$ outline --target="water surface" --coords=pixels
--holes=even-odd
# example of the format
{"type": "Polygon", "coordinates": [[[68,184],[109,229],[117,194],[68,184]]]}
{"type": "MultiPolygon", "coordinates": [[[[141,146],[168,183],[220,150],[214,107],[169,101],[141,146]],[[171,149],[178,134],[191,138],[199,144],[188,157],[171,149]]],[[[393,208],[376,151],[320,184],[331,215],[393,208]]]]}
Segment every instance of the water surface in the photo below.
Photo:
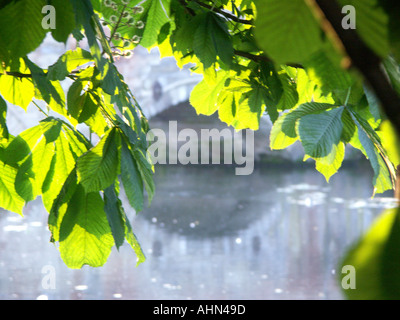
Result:
{"type": "Polygon", "coordinates": [[[141,213],[128,212],[135,232],[147,256],[146,262],[135,268],[135,255],[127,245],[113,252],[105,266],[97,269],[86,267],[80,270],[70,270],[63,263],[55,246],[49,243],[50,233],[46,227],[47,216],[40,201],[28,203],[24,217],[0,210],[0,299],[35,299],[39,298],[58,299],[343,299],[338,286],[338,261],[344,252],[371,223],[382,210],[393,205],[392,199],[387,197],[370,199],[372,190],[370,169],[361,167],[343,169],[327,184],[322,176],[313,169],[294,170],[287,168],[257,168],[251,176],[235,176],[233,167],[164,166],[157,168],[156,182],[157,190],[153,205],[141,213]],[[42,282],[49,267],[55,271],[55,288],[44,288],[42,282]]]}

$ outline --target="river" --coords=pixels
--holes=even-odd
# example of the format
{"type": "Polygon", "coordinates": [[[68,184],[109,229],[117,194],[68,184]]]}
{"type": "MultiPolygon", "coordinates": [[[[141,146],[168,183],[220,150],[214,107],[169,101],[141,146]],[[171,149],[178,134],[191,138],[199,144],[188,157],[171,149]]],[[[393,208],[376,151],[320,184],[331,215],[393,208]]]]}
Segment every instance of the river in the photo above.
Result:
{"type": "Polygon", "coordinates": [[[50,234],[46,226],[47,216],[39,199],[26,206],[24,217],[0,210],[0,299],[254,299],[343,299],[338,279],[341,274],[338,264],[344,252],[371,223],[382,210],[393,205],[391,197],[378,197],[371,199],[372,186],[371,170],[361,164],[339,170],[328,185],[315,169],[299,169],[264,166],[257,166],[251,176],[235,176],[234,168],[223,166],[160,166],[156,168],[156,195],[151,207],[138,214],[127,210],[135,232],[147,257],[144,263],[135,268],[135,255],[128,245],[112,252],[108,262],[101,268],[84,267],[80,270],[70,270],[64,265],[55,246],[49,242],[50,234]],[[50,287],[43,284],[48,270],[53,270],[55,278],[50,287]]]}

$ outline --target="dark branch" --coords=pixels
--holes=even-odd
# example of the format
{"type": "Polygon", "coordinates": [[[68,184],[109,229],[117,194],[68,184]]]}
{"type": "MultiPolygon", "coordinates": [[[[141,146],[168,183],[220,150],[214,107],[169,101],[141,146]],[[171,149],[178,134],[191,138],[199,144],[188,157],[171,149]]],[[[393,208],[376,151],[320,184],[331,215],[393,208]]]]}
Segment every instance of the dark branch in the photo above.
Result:
{"type": "Polygon", "coordinates": [[[195,12],[192,10],[194,9],[192,9],[187,6],[186,0],[178,0],[179,2],[191,16],[195,16],[195,12]]]}
{"type": "Polygon", "coordinates": [[[335,31],[342,43],[353,65],[359,70],[370,85],[381,102],[383,110],[396,129],[400,137],[400,97],[392,87],[389,81],[381,67],[381,60],[363,41],[354,29],[343,29],[342,24],[343,15],[341,9],[335,0],[315,0],[315,2],[321,10],[324,15],[335,31]]]}
{"type": "Polygon", "coordinates": [[[256,62],[261,62],[259,61],[267,62],[271,62],[273,61],[264,55],[257,55],[242,51],[238,50],[234,50],[234,54],[238,55],[239,56],[247,58],[256,62]]]}
{"type": "Polygon", "coordinates": [[[219,8],[211,6],[207,4],[194,0],[194,2],[203,7],[207,9],[222,15],[227,18],[233,21],[240,23],[249,25],[253,25],[254,21],[252,20],[248,20],[240,18],[237,16],[229,12],[219,8]]]}
{"type": "Polygon", "coordinates": [[[30,74],[25,74],[18,72],[6,72],[6,75],[12,76],[20,78],[32,78],[32,75],[30,74]]]}
{"type": "MultiPolygon", "coordinates": [[[[234,54],[239,56],[244,57],[251,60],[255,62],[269,62],[274,63],[274,61],[262,54],[261,55],[257,55],[242,51],[236,50],[234,50],[234,54]]],[[[300,64],[290,63],[288,63],[285,65],[296,68],[304,69],[304,67],[300,64]]]]}

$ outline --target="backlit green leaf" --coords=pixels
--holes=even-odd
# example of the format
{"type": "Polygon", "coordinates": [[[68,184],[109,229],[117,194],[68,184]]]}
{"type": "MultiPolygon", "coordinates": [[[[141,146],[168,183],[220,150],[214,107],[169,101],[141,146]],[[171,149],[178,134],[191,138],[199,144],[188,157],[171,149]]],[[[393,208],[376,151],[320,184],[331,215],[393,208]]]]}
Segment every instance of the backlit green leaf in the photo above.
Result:
{"type": "Polygon", "coordinates": [[[74,269],[80,268],[84,265],[88,265],[94,267],[102,266],[106,261],[111,251],[114,241],[110,227],[104,209],[104,203],[99,193],[86,193],[84,188],[80,184],[68,203],[67,209],[63,217],[60,228],[59,245],[60,255],[68,267],[74,269]]]}
{"type": "Polygon", "coordinates": [[[77,164],[79,182],[81,183],[87,192],[93,192],[103,190],[113,184],[117,176],[119,168],[119,152],[118,148],[119,144],[119,135],[117,135],[115,129],[110,129],[97,145],[91,149],[84,155],[78,159],[77,164]]]}
{"type": "MultiPolygon", "coordinates": [[[[400,241],[400,221],[399,209],[390,209],[383,212],[374,222],[371,228],[348,251],[340,266],[340,270],[345,266],[353,266],[355,273],[355,280],[353,272],[353,284],[355,281],[355,287],[342,291],[345,296],[349,299],[356,300],[396,300],[400,299],[400,260],[396,258],[400,255],[400,246],[398,245],[400,241]]],[[[346,279],[342,273],[340,273],[340,287],[343,283],[348,285],[351,278],[346,279]]]]}

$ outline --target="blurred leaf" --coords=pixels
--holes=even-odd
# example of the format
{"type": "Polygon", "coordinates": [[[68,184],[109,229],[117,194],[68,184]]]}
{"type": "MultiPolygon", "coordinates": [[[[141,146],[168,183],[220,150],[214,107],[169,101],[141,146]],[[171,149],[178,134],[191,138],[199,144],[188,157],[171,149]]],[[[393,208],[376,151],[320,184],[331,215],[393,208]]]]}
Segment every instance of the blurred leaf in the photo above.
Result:
{"type": "Polygon", "coordinates": [[[321,47],[321,30],[311,11],[303,0],[261,0],[257,2],[257,15],[255,32],[255,36],[261,48],[265,50],[266,54],[279,64],[294,63],[302,62],[321,47]]]}
{"type": "Polygon", "coordinates": [[[389,120],[386,120],[381,123],[378,133],[381,139],[383,147],[390,160],[396,168],[400,163],[400,141],[396,132],[393,126],[389,120]]]}
{"type": "Polygon", "coordinates": [[[3,30],[0,34],[0,41],[1,45],[0,54],[0,59],[8,65],[11,61],[15,62],[18,58],[23,57],[37,48],[42,42],[47,32],[42,26],[42,20],[43,18],[42,9],[46,4],[46,0],[21,0],[17,1],[10,1],[7,5],[0,9],[0,30],[3,30]]]}
{"type": "MultiPolygon", "coordinates": [[[[396,300],[400,299],[400,261],[398,258],[400,255],[400,214],[399,209],[389,209],[382,213],[375,221],[371,227],[366,233],[346,254],[340,267],[348,265],[355,267],[356,273],[356,289],[351,289],[343,290],[343,292],[348,299],[357,300],[396,300]]],[[[343,277],[343,273],[339,276],[343,277]]],[[[343,281],[340,277],[339,281],[343,281]]]]}
{"type": "Polygon", "coordinates": [[[56,14],[56,28],[51,30],[52,35],[55,40],[61,42],[65,43],[67,40],[70,34],[75,28],[75,17],[74,13],[73,8],[70,1],[60,0],[51,0],[51,5],[55,7],[56,13],[62,12],[62,14],[56,14]]]}
{"type": "Polygon", "coordinates": [[[384,9],[379,4],[380,0],[365,0],[361,1],[355,0],[339,0],[339,2],[342,6],[349,5],[353,6],[355,8],[356,16],[356,30],[364,42],[375,52],[382,57],[386,57],[390,53],[389,40],[389,18],[384,9]]]}
{"type": "Polygon", "coordinates": [[[4,139],[7,140],[8,140],[9,136],[9,134],[6,122],[7,110],[7,104],[1,96],[0,97],[0,141],[4,139]]]}

